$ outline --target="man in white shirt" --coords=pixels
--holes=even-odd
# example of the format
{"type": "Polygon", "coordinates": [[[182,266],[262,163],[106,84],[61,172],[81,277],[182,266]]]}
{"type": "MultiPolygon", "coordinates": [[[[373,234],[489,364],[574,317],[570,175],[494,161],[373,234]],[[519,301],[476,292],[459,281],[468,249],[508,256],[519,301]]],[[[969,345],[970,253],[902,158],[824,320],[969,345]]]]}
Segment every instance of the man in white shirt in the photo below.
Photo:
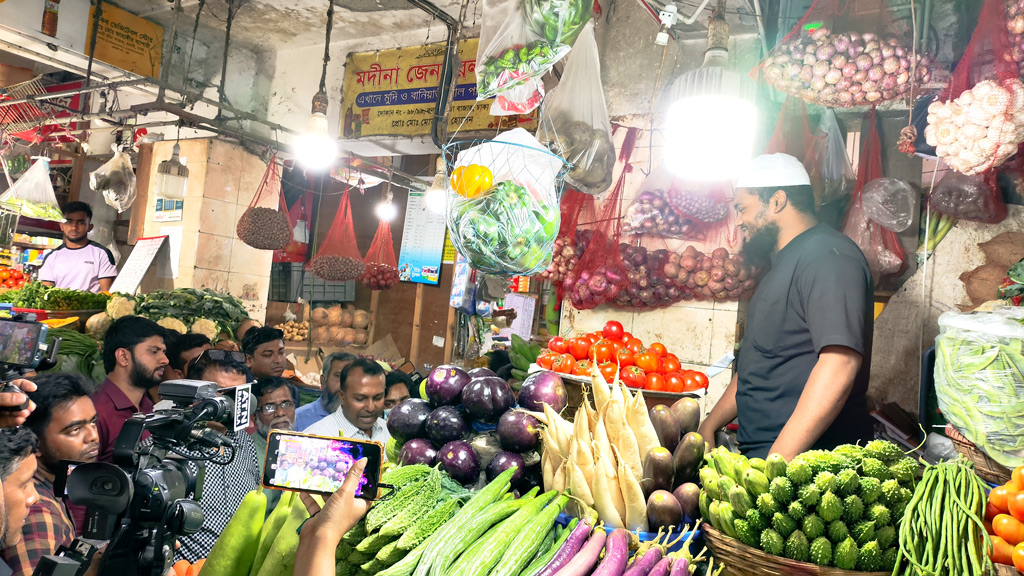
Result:
{"type": "Polygon", "coordinates": [[[66,222],[60,223],[64,244],[47,255],[39,271],[39,281],[46,285],[85,291],[97,292],[109,290],[117,274],[117,270],[112,253],[105,247],[88,239],[88,233],[92,227],[91,219],[93,214],[90,205],[84,202],[70,202],[62,210],[66,222]]]}
{"type": "Polygon", "coordinates": [[[340,437],[386,444],[390,437],[383,415],[385,394],[385,371],[376,361],[360,358],[347,365],[341,375],[340,400],[340,409],[315,423],[304,431],[305,433],[331,437],[340,437]]]}

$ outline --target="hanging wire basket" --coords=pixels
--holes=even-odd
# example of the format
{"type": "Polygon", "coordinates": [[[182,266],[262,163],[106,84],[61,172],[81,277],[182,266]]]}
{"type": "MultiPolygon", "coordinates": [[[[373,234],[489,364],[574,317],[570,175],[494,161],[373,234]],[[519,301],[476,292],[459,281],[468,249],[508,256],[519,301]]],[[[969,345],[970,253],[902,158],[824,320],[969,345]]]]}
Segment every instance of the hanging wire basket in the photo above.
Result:
{"type": "Polygon", "coordinates": [[[21,210],[18,205],[4,202],[0,202],[0,247],[7,247],[12,246],[20,217],[21,210]]]}
{"type": "Polygon", "coordinates": [[[450,143],[444,150],[446,164],[450,169],[447,190],[447,223],[452,243],[475,269],[491,274],[506,276],[535,274],[545,269],[550,262],[560,220],[559,203],[563,180],[571,166],[565,160],[545,149],[511,141],[491,140],[470,140],[450,143]]]}

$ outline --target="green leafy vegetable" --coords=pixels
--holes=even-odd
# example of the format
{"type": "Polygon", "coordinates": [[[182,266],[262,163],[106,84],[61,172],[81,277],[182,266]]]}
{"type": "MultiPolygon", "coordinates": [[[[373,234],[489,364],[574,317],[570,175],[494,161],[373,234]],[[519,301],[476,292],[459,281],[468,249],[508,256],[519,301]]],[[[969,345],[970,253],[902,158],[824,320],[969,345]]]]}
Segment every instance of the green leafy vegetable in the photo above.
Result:
{"type": "Polygon", "coordinates": [[[16,307],[57,311],[84,310],[100,310],[105,308],[110,296],[106,294],[62,288],[50,287],[38,282],[31,282],[20,289],[8,291],[0,295],[0,302],[11,303],[16,307]]]}

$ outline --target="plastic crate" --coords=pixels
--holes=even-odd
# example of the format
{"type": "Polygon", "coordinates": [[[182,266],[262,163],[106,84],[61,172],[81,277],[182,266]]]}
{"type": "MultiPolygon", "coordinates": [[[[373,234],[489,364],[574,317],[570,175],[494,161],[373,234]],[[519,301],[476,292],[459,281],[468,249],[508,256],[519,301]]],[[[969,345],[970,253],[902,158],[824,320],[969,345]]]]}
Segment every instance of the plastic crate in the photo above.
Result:
{"type": "Polygon", "coordinates": [[[300,298],[308,302],[346,302],[355,300],[355,281],[339,282],[331,282],[320,279],[304,269],[305,263],[273,263],[271,271],[269,299],[273,301],[293,302],[300,298]]]}

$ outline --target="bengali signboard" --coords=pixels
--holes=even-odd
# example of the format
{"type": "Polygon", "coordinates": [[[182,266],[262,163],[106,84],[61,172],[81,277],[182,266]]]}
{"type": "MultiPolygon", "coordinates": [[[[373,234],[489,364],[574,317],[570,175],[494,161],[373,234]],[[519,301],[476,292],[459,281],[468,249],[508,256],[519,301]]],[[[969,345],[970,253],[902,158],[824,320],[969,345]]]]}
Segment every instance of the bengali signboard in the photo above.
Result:
{"type": "MultiPolygon", "coordinates": [[[[429,134],[432,128],[446,45],[439,43],[429,45],[372,52],[350,53],[346,60],[343,94],[342,138],[354,139],[372,136],[416,136],[429,134]]],[[[450,132],[492,131],[520,126],[529,129],[536,128],[536,111],[531,115],[495,117],[488,113],[493,100],[476,101],[476,58],[478,39],[469,39],[460,43],[459,54],[461,62],[457,75],[454,99],[448,121],[450,132]]]]}
{"type": "MultiPolygon", "coordinates": [[[[164,27],[105,2],[98,30],[95,52],[95,58],[102,62],[139,75],[157,78],[159,74],[163,45],[164,27]]],[[[91,34],[95,8],[90,8],[88,28],[91,34]]]]}

